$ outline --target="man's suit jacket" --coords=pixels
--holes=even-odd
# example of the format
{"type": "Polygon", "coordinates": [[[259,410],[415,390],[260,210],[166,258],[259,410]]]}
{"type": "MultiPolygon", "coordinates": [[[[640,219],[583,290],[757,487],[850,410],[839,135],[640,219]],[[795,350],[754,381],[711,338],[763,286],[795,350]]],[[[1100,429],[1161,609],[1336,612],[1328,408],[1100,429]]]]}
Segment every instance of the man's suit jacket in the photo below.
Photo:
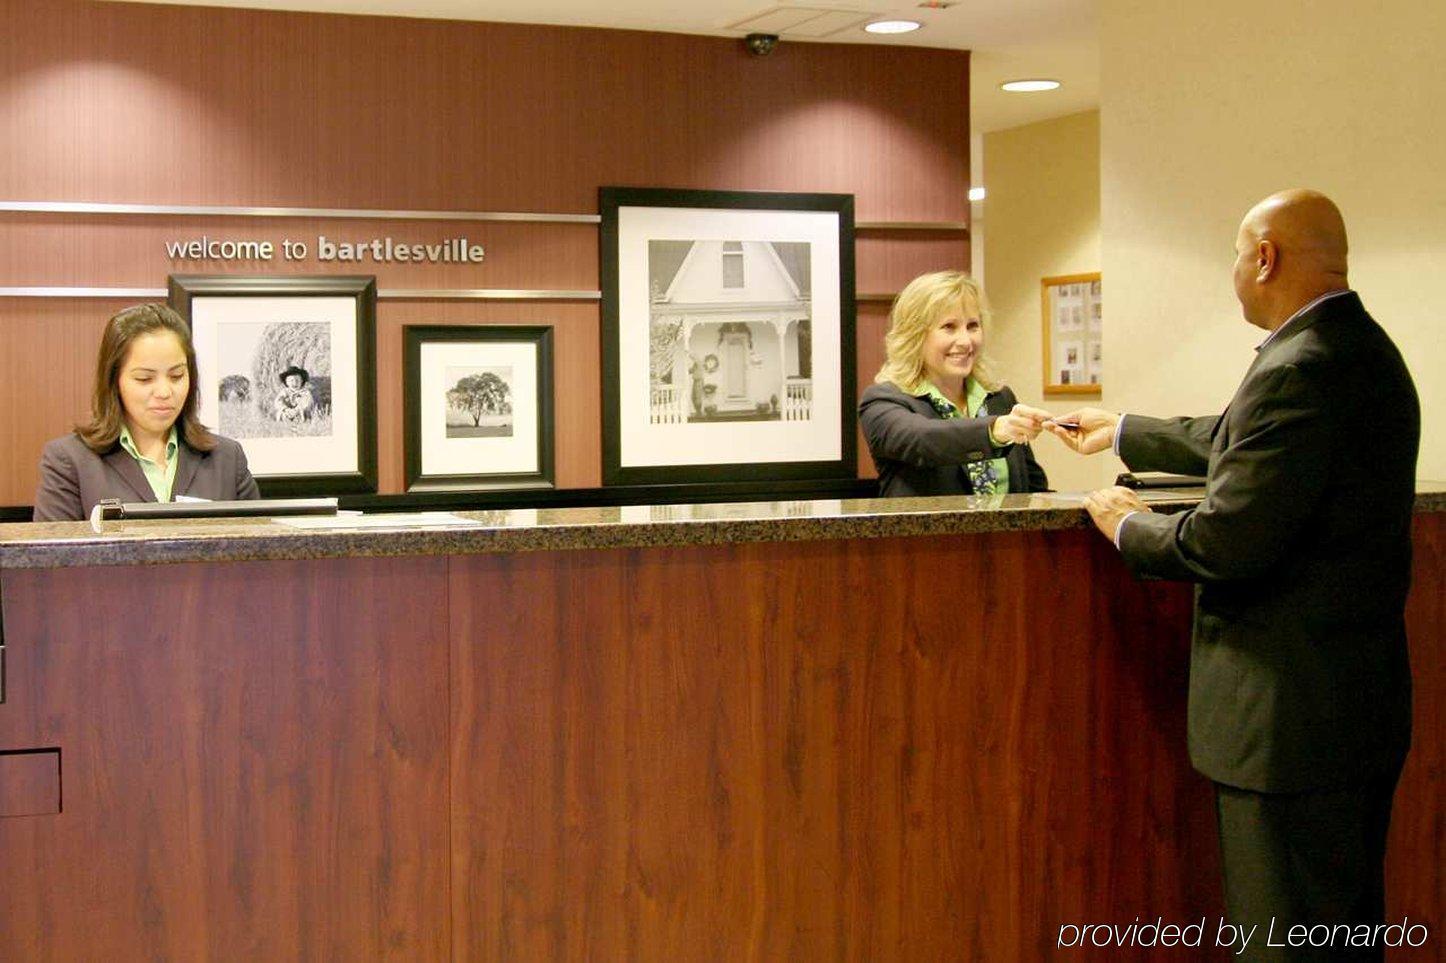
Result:
{"type": "MultiPolygon", "coordinates": [[[[126,502],[157,501],[156,496],[137,461],[118,444],[103,456],[93,453],[75,433],[51,441],[45,446],[40,465],[40,481],[34,503],[34,521],[84,520],[99,501],[116,497],[126,502]]],[[[259,498],[257,485],[249,472],[243,450],[236,441],[217,436],[218,445],[211,452],[199,452],[180,441],[172,496],[185,495],[212,500],[239,500],[259,498]]]]}
{"type": "Polygon", "coordinates": [[[1344,784],[1399,767],[1410,744],[1411,709],[1404,612],[1410,574],[1410,529],[1420,425],[1418,397],[1400,353],[1352,292],[1323,301],[1285,327],[1261,349],[1225,412],[1220,417],[1162,420],[1127,414],[1120,435],[1120,454],[1131,468],[1207,476],[1205,499],[1194,509],[1175,515],[1142,513],[1130,516],[1119,535],[1124,560],[1135,573],[1200,583],[1194,619],[1187,735],[1195,768],[1217,782],[1261,792],[1295,792],[1344,784]]]}
{"type": "Polygon", "coordinates": [[[1007,386],[987,395],[977,418],[944,419],[935,410],[927,395],[912,396],[891,383],[877,383],[865,390],[859,405],[859,422],[879,474],[880,494],[885,497],[974,494],[964,463],[1004,457],[1009,470],[1010,492],[1046,491],[1048,479],[1027,445],[994,446],[988,432],[996,416],[1010,412],[1017,399],[1007,386]]]}

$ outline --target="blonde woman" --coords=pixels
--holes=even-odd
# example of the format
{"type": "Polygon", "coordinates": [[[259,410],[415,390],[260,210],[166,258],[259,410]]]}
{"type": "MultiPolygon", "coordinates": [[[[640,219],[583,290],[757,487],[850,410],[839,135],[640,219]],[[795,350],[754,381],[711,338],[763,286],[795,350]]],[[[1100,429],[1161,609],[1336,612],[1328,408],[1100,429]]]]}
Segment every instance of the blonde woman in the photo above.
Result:
{"type": "Polygon", "coordinates": [[[988,312],[982,289],[963,272],[945,271],[924,275],[911,281],[895,300],[885,341],[887,359],[871,387],[864,392],[859,408],[859,421],[879,474],[881,496],[894,497],[1046,491],[1047,479],[1028,446],[1051,416],[1047,411],[1017,403],[1012,391],[992,378],[984,350],[984,323],[988,312]]]}

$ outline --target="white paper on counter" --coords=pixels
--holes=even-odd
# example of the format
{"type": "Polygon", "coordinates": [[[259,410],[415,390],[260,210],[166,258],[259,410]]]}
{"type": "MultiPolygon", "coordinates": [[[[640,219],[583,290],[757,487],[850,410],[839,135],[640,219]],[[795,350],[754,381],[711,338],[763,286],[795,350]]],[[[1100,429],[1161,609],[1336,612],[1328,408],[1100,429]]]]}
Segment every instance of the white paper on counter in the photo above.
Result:
{"type": "Polygon", "coordinates": [[[413,529],[434,528],[478,528],[487,527],[481,522],[445,512],[424,512],[420,513],[387,513],[352,515],[275,517],[271,520],[277,523],[301,529],[316,530],[413,529]]]}

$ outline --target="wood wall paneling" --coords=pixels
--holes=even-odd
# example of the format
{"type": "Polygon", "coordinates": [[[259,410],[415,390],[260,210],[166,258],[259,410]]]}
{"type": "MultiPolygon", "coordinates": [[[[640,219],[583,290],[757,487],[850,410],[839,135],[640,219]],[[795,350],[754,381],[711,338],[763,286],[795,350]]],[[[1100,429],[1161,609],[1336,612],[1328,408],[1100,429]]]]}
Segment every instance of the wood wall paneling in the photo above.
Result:
{"type": "MultiPolygon", "coordinates": [[[[857,346],[856,397],[861,396],[863,391],[872,384],[885,359],[884,337],[888,327],[890,304],[885,302],[859,302],[857,307],[856,336],[857,346]]],[[[877,471],[859,426],[857,452],[860,477],[869,478],[877,477],[877,471]]]]}
{"type": "Polygon", "coordinates": [[[38,461],[45,442],[71,429],[89,411],[96,352],[106,318],[130,302],[103,300],[69,300],[0,298],[0,442],[0,505],[31,505],[38,479],[38,461]]]}
{"type": "Polygon", "coordinates": [[[1404,915],[1428,924],[1437,954],[1446,953],[1446,821],[1446,689],[1446,547],[1446,514],[1416,515],[1413,527],[1413,581],[1406,611],[1413,680],[1413,744],[1399,783],[1392,818],[1388,856],[1388,920],[1398,920],[1404,915]]]}
{"type": "Polygon", "coordinates": [[[48,749],[14,750],[0,749],[0,818],[11,818],[54,815],[61,811],[60,750],[53,748],[48,749]]]}
{"type": "MultiPolygon", "coordinates": [[[[1216,918],[1221,911],[1211,786],[1187,762],[1183,726],[1192,591],[1185,585],[1131,580],[1111,546],[1087,529],[1064,532],[476,556],[9,571],[3,577],[10,696],[0,710],[0,749],[59,747],[64,753],[64,813],[0,819],[0,959],[669,959],[1050,960],[1061,923],[1216,918]]],[[[1397,795],[1388,866],[1388,915],[1439,925],[1446,905],[1442,813],[1446,516],[1417,516],[1414,581],[1408,612],[1416,690],[1416,742],[1397,795]]],[[[1110,960],[1152,960],[1154,950],[1109,949],[1110,960]]]]}
{"type": "Polygon", "coordinates": [[[86,0],[7,0],[5,142],[22,145],[0,173],[0,195],[8,198],[333,207],[585,212],[594,210],[599,184],[855,192],[859,220],[968,221],[968,56],[967,52],[850,44],[785,44],[769,58],[751,57],[738,40],[616,30],[102,3],[86,0]],[[404,72],[369,69],[376,64],[405,65],[404,72]]]}
{"type": "MultiPolygon", "coordinates": [[[[387,301],[378,306],[378,423],[379,491],[399,493],[403,482],[402,450],[401,327],[406,324],[456,323],[461,324],[552,324],[558,328],[555,355],[555,378],[557,482],[560,488],[589,488],[601,484],[601,388],[597,305],[589,302],[387,301]]],[[[0,409],[11,414],[0,418],[0,433],[10,441],[0,453],[0,504],[30,504],[37,484],[39,453],[45,442],[68,431],[88,413],[96,344],[107,317],[132,302],[125,299],[59,299],[0,298],[0,409]]],[[[861,303],[856,334],[859,392],[871,382],[883,359],[883,335],[887,325],[887,304],[861,303]]],[[[859,462],[861,478],[874,476],[873,465],[860,435],[859,462]]]]}
{"type": "Polygon", "coordinates": [[[1183,700],[1190,594],[1185,586],[1146,587],[1130,581],[1107,545],[1081,531],[1061,534],[473,557],[453,563],[453,919],[457,954],[464,959],[1048,959],[1059,922],[1127,917],[1140,907],[1179,917],[1218,904],[1211,795],[1183,756],[1183,700]],[[988,571],[961,596],[939,572],[988,571]],[[1096,574],[1118,591],[1102,601],[1091,594],[1096,574]]]}
{"type": "Polygon", "coordinates": [[[947,269],[970,271],[970,243],[967,235],[915,230],[868,230],[859,232],[856,247],[858,265],[856,286],[859,293],[882,293],[895,294],[917,275],[947,269]]]}
{"type": "Polygon", "coordinates": [[[375,274],[380,289],[598,289],[598,226],[578,223],[557,223],[286,217],[95,215],[0,212],[0,286],[165,287],[165,276],[172,273],[211,274],[375,274]],[[375,262],[370,255],[359,261],[317,261],[319,235],[333,242],[364,243],[389,237],[397,244],[435,244],[458,236],[484,246],[486,254],[480,263],[375,262]],[[273,260],[238,263],[214,259],[169,258],[167,243],[200,239],[270,241],[276,250],[273,260]],[[309,248],[306,260],[289,262],[281,253],[284,239],[304,241],[309,248]]]}
{"type": "Polygon", "coordinates": [[[3,578],[9,697],[0,708],[0,747],[59,746],[65,759],[63,815],[0,820],[1,959],[35,961],[172,959],[335,960],[439,960],[447,957],[447,670],[444,558],[10,571],[3,578]]]}
{"type": "Polygon", "coordinates": [[[589,488],[601,485],[601,417],[599,407],[601,392],[598,306],[588,302],[477,302],[409,301],[380,303],[378,314],[378,413],[380,488],[383,492],[400,492],[404,482],[402,436],[402,326],[408,324],[541,324],[554,326],[554,425],[557,486],[561,488],[589,488]]]}
{"type": "MultiPolygon", "coordinates": [[[[854,193],[859,221],[968,222],[968,53],[867,45],[785,44],[769,58],[752,57],[735,40],[623,31],[52,0],[6,0],[7,31],[0,39],[0,140],[8,146],[0,174],[0,199],[165,204],[592,213],[602,184],[854,193]],[[358,65],[406,64],[405,76],[358,65]]],[[[161,288],[168,273],[377,273],[380,288],[597,289],[597,228],[586,225],[75,215],[0,214],[0,286],[115,286],[161,288]],[[257,267],[167,260],[162,241],[200,236],[314,240],[319,232],[331,237],[433,239],[464,234],[488,246],[482,267],[275,262],[257,267]]],[[[85,417],[95,341],[87,335],[122,303],[0,299],[0,370],[21,372],[1,386],[0,433],[14,439],[0,462],[0,506],[31,502],[40,446],[85,417]]],[[[404,320],[476,322],[558,318],[558,486],[591,487],[600,481],[596,305],[442,305],[382,305],[379,319],[381,492],[401,490],[401,416],[392,327],[404,320]]],[[[917,272],[968,263],[967,237],[872,230],[860,233],[857,251],[859,291],[894,291],[917,272]]],[[[875,347],[860,318],[860,371],[875,347]]]]}

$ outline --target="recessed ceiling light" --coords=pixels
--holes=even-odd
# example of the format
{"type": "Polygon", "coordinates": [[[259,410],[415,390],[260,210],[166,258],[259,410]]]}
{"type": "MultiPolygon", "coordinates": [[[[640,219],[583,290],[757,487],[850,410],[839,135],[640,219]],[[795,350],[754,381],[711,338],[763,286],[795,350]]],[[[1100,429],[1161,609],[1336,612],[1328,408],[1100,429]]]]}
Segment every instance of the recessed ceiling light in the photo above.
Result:
{"type": "Polygon", "coordinates": [[[880,34],[897,34],[910,32],[919,29],[921,25],[919,22],[910,20],[880,20],[865,24],[864,30],[871,33],[880,34]]]}
{"type": "Polygon", "coordinates": [[[1058,89],[1061,85],[1060,81],[1048,79],[1022,79],[1002,83],[1000,86],[1002,90],[1012,92],[1038,92],[1058,89]]]}
{"type": "Polygon", "coordinates": [[[983,201],[986,196],[986,189],[982,186],[978,187],[973,187],[968,190],[968,199],[972,202],[983,201]]]}

